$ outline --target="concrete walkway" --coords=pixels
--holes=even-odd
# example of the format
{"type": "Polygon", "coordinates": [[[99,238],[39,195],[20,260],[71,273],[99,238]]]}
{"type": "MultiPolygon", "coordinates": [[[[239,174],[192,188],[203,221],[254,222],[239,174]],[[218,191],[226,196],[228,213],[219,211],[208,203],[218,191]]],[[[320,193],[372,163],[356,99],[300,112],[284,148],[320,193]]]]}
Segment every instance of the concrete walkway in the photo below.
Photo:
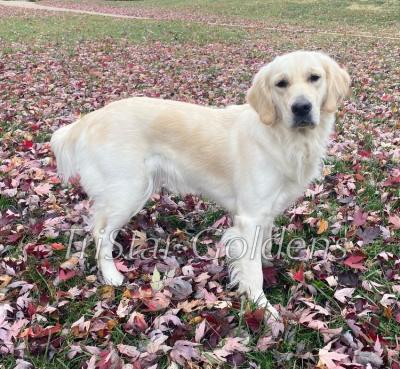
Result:
{"type": "Polygon", "coordinates": [[[68,8],[56,7],[37,4],[38,3],[27,1],[12,1],[0,0],[0,5],[30,9],[51,11],[60,12],[68,12],[73,13],[93,15],[113,17],[115,18],[138,19],[149,20],[153,18],[150,18],[116,14],[99,12],[68,8]]]}
{"type": "MultiPolygon", "coordinates": [[[[232,23],[206,22],[196,22],[212,26],[231,27],[239,28],[258,29],[276,32],[305,33],[323,34],[328,35],[360,38],[377,39],[400,40],[400,37],[381,36],[373,35],[366,33],[336,32],[313,29],[301,29],[272,27],[268,27],[260,25],[244,25],[232,23]]],[[[118,14],[83,10],[42,5],[28,1],[10,1],[0,0],[0,6],[8,6],[29,9],[41,10],[59,12],[67,12],[71,13],[101,16],[125,19],[148,20],[153,20],[166,21],[166,19],[161,19],[118,14]]],[[[176,20],[179,20],[178,16],[176,20]]]]}

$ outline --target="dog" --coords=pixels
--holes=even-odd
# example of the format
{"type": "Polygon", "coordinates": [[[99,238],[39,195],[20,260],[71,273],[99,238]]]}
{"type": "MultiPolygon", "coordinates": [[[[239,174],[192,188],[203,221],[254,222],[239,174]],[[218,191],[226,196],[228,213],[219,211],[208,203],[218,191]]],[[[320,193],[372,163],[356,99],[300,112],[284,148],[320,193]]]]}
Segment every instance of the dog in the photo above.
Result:
{"type": "Polygon", "coordinates": [[[149,197],[163,186],[174,192],[203,194],[225,208],[234,216],[233,227],[227,230],[222,239],[226,246],[232,285],[238,285],[238,291],[265,308],[274,318],[279,319],[278,311],[270,304],[263,291],[262,263],[271,250],[263,250],[264,241],[270,239],[274,218],[298,198],[319,174],[329,138],[333,130],[338,103],[347,96],[350,88],[350,75],[327,55],[319,52],[297,51],[277,57],[256,74],[247,93],[247,103],[223,108],[206,107],[182,102],[142,97],[133,97],[114,102],[84,116],[77,121],[56,131],[50,142],[56,157],[59,175],[66,181],[79,175],[81,184],[93,202],[93,234],[96,241],[101,241],[98,256],[98,265],[105,283],[117,286],[123,283],[124,277],[116,268],[112,255],[113,246],[112,231],[123,226],[142,209],[149,197]]]}

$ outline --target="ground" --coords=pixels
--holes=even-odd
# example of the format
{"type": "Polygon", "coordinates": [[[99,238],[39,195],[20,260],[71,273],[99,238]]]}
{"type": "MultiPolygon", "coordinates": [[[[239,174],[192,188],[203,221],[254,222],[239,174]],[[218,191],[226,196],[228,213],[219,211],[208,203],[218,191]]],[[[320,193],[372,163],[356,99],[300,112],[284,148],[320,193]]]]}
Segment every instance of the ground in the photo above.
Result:
{"type": "Polygon", "coordinates": [[[174,368],[176,364],[185,368],[241,367],[246,368],[399,368],[400,304],[400,210],[399,60],[400,50],[399,3],[395,1],[199,1],[67,1],[43,0],[40,4],[151,18],[137,20],[0,7],[0,255],[0,368],[174,368]],[[226,288],[228,278],[218,234],[231,223],[228,214],[210,202],[194,196],[178,197],[167,193],[157,194],[117,238],[127,257],[132,243],[135,258],[118,257],[118,266],[128,279],[128,284],[119,288],[100,285],[93,244],[84,249],[84,236],[88,226],[90,203],[78,185],[61,186],[47,141],[54,130],[113,100],[137,94],[219,106],[243,103],[253,74],[276,55],[298,49],[324,50],[346,67],[352,78],[352,96],[341,105],[321,178],[312,184],[301,199],[276,220],[275,236],[282,244],[280,256],[264,272],[266,294],[283,315],[283,324],[264,324],[261,311],[226,288]],[[295,254],[287,246],[296,238],[306,239],[306,246],[295,254]],[[154,245],[150,237],[160,240],[160,251],[153,254],[147,249],[154,245]],[[196,248],[191,245],[195,235],[203,230],[196,248]],[[71,227],[79,228],[71,242],[71,227]]]}

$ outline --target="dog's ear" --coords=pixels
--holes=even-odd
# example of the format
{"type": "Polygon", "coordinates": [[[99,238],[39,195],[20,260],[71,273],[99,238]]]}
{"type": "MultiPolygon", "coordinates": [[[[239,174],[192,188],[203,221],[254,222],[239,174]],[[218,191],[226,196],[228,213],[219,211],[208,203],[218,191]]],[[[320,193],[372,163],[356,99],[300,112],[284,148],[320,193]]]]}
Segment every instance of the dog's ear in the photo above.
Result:
{"type": "Polygon", "coordinates": [[[332,59],[326,55],[322,54],[321,55],[327,78],[327,94],[321,110],[331,113],[336,112],[338,103],[349,94],[351,81],[350,77],[346,70],[342,68],[332,59]]]}
{"type": "Polygon", "coordinates": [[[247,93],[247,101],[250,105],[259,115],[261,121],[267,125],[271,125],[275,121],[276,115],[275,108],[272,99],[270,88],[268,85],[268,66],[265,66],[256,74],[254,78],[251,86],[247,93]]]}

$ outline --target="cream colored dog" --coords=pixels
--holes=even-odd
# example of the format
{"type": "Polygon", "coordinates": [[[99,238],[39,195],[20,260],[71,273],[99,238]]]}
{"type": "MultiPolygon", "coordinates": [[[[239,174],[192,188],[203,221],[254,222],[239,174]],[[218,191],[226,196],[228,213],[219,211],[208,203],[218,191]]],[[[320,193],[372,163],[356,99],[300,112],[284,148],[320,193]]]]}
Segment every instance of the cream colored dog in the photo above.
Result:
{"type": "Polygon", "coordinates": [[[229,210],[234,217],[234,226],[223,236],[231,266],[231,280],[253,300],[266,307],[277,318],[278,314],[268,301],[263,291],[262,258],[262,242],[270,237],[274,218],[296,199],[319,173],[329,136],[332,131],[338,102],[348,94],[350,82],[348,73],[328,56],[318,52],[297,51],[276,58],[257,73],[247,94],[248,104],[218,109],[174,101],[140,97],[135,97],[114,102],[85,116],[74,123],[58,130],[52,137],[51,144],[57,160],[59,173],[66,180],[78,174],[83,188],[94,201],[94,237],[101,243],[98,258],[98,264],[105,282],[115,285],[123,284],[123,275],[117,270],[112,257],[113,242],[112,231],[125,225],[131,217],[140,211],[150,196],[162,186],[179,193],[201,193],[229,210]],[[255,237],[256,230],[262,234],[255,237]]]}

